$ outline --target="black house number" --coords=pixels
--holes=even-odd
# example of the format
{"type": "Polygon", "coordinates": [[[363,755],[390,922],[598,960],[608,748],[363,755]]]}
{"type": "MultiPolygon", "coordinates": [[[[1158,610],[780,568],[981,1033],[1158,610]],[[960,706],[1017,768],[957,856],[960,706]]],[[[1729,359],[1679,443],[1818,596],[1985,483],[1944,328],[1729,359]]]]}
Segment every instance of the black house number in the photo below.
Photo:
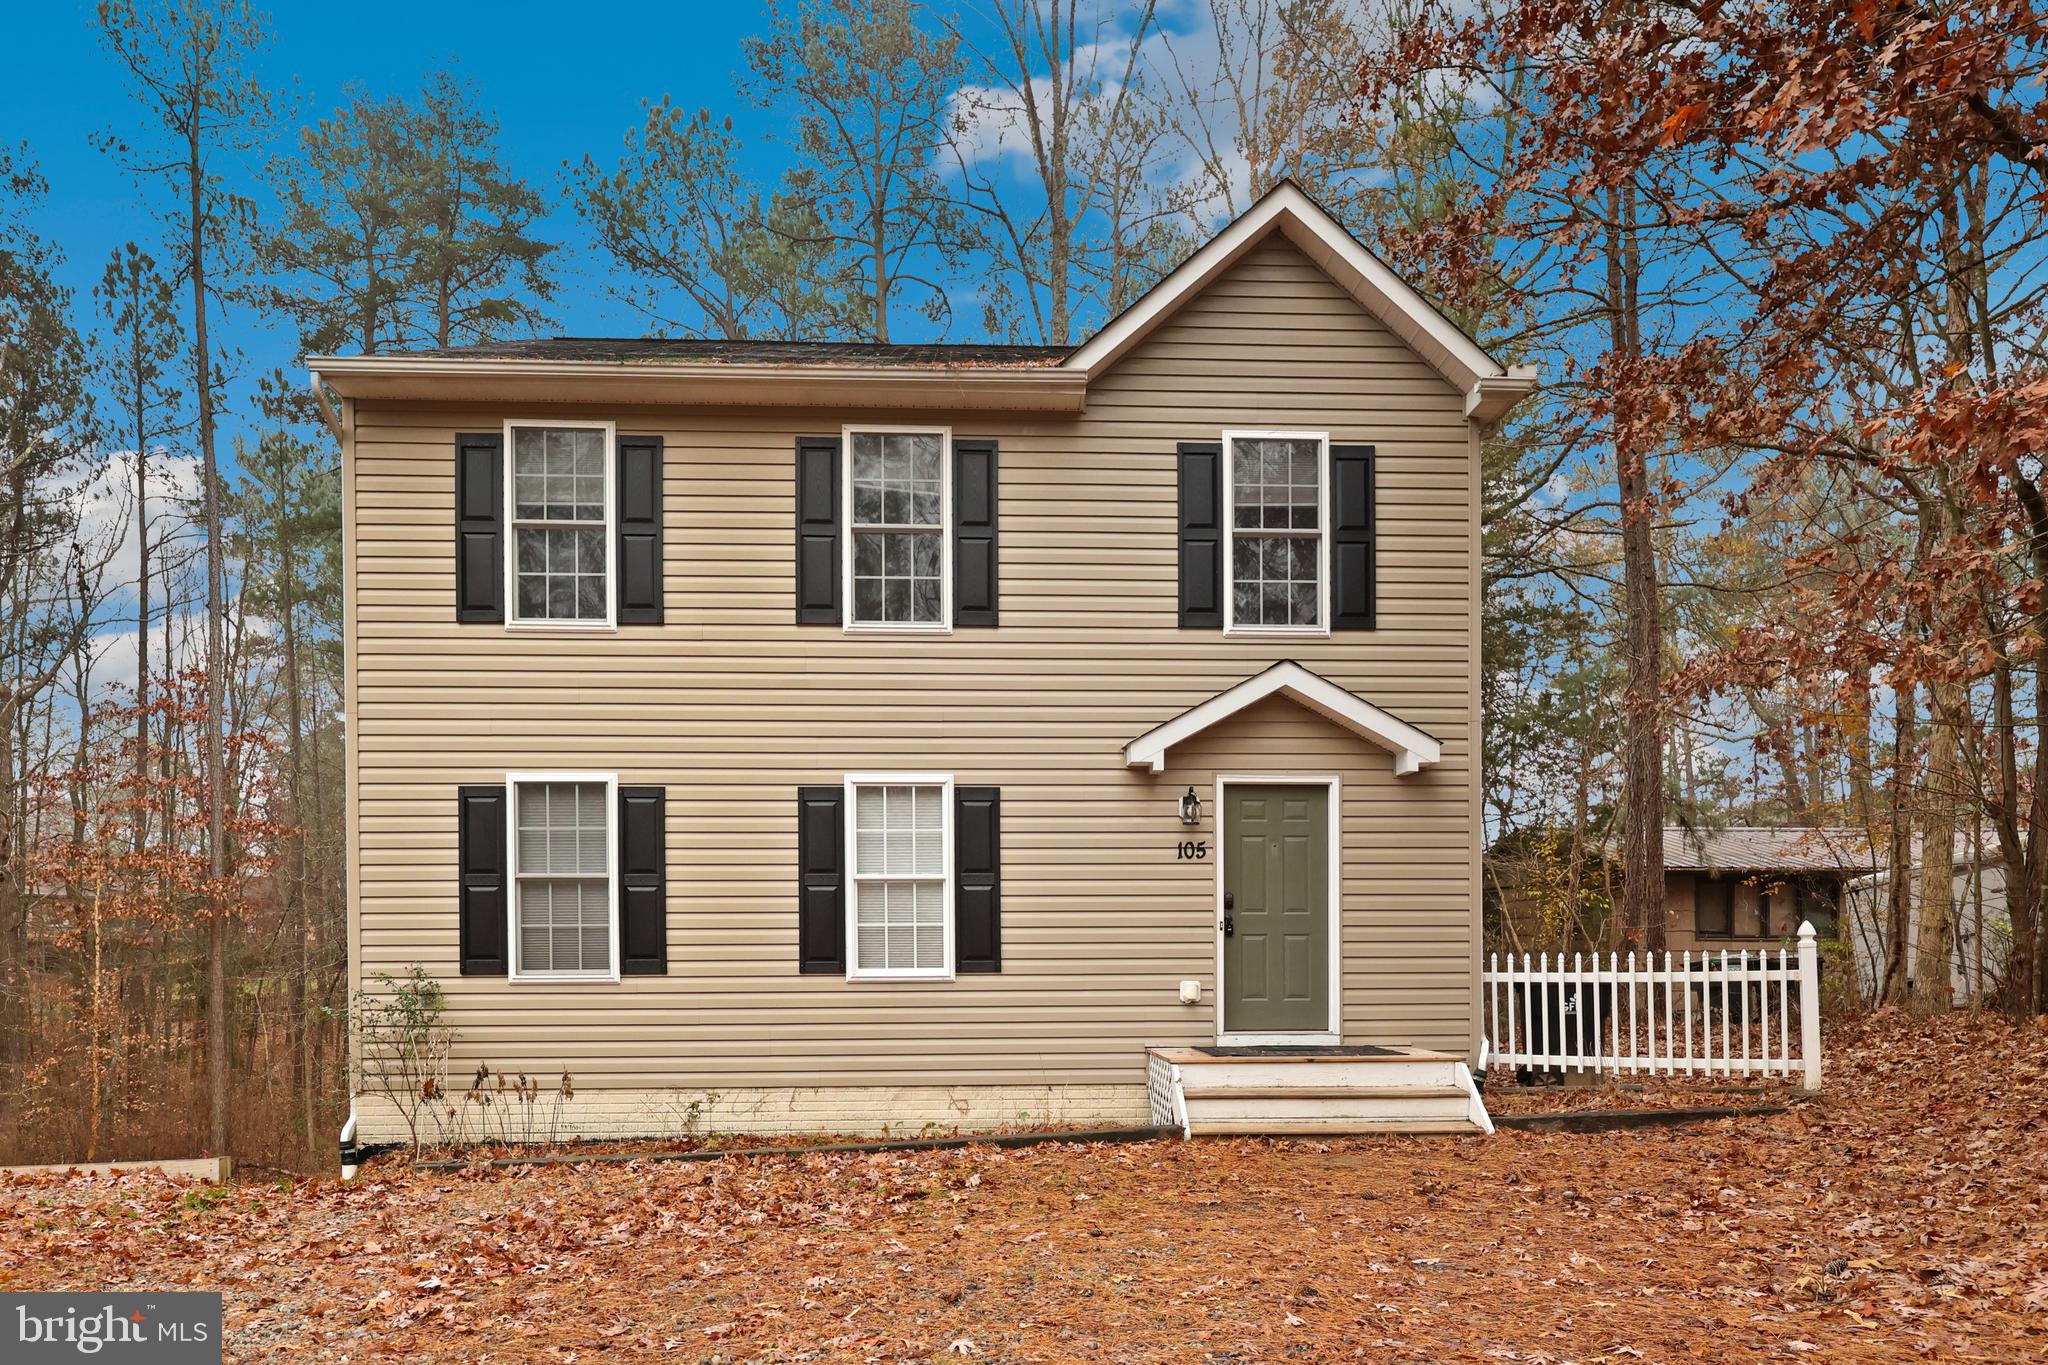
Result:
{"type": "Polygon", "coordinates": [[[1180,842],[1177,846],[1177,857],[1182,860],[1201,860],[1206,859],[1208,852],[1208,844],[1206,840],[1195,841],[1191,840],[1180,842]]]}

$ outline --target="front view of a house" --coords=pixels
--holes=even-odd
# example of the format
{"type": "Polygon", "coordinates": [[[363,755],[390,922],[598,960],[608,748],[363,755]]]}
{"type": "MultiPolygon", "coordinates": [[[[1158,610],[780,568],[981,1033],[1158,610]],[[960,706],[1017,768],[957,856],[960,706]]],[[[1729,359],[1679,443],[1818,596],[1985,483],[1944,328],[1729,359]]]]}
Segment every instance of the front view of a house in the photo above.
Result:
{"type": "MultiPolygon", "coordinates": [[[[1295,188],[1281,186],[1080,348],[561,340],[311,362],[344,403],[350,954],[355,988],[419,964],[445,988],[459,1077],[477,1068],[574,1082],[562,1130],[591,1137],[710,1129],[866,1131],[1159,1119],[1203,1129],[1463,1128],[1484,1121],[1464,1068],[1479,1051],[1478,440],[1533,382],[1494,363],[1295,188]]],[[[396,1115],[360,1097],[359,1139],[400,1137],[396,1115]]]]}

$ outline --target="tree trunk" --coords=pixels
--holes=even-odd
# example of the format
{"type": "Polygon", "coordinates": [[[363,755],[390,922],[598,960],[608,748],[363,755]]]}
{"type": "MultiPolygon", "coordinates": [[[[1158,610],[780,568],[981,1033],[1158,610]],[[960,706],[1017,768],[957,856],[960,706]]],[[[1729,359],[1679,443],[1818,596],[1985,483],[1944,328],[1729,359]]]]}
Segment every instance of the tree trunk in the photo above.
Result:
{"type": "Polygon", "coordinates": [[[1917,943],[1914,955],[1912,1003],[1916,1010],[1929,1012],[1947,1009],[1952,1002],[1950,952],[1952,938],[1955,818],[1959,797],[1959,749],[1964,699],[1959,685],[1939,681],[1930,687],[1928,762],[1918,881],[1917,943]]]}
{"type": "Polygon", "coordinates": [[[1887,863],[1888,869],[1884,966],[1877,994],[1883,1004],[1904,1003],[1907,979],[1907,941],[1910,930],[1913,897],[1912,814],[1915,804],[1911,797],[1917,765],[1916,690],[1911,685],[1897,690],[1893,773],[1890,788],[1891,824],[1887,863]]]}
{"type": "Polygon", "coordinates": [[[208,1140],[213,1154],[226,1153],[229,1075],[226,907],[223,891],[226,873],[224,739],[222,731],[224,676],[222,617],[224,602],[222,528],[208,327],[205,225],[205,168],[200,147],[201,113],[195,98],[186,133],[189,230],[188,261],[193,313],[193,367],[202,463],[202,519],[205,525],[207,626],[205,726],[202,741],[207,810],[209,888],[203,907],[207,921],[206,1060],[209,1097],[208,1140]]]}
{"type": "MultiPolygon", "coordinates": [[[[1615,460],[1621,524],[1626,632],[1625,722],[1621,820],[1623,828],[1623,948],[1661,951],[1665,943],[1661,689],[1661,622],[1654,537],[1657,511],[1651,488],[1647,458],[1624,413],[1616,423],[1615,460]]],[[[1637,293],[1641,272],[1635,225],[1636,199],[1633,184],[1609,190],[1606,258],[1611,352],[1617,368],[1626,371],[1641,352],[1637,293]]]]}
{"type": "Polygon", "coordinates": [[[312,966],[304,809],[303,715],[296,621],[296,569],[286,476],[280,459],[277,483],[277,519],[279,550],[280,606],[287,730],[287,758],[292,826],[289,832],[290,864],[286,920],[297,937],[297,970],[292,973],[289,994],[292,1023],[292,1078],[308,1156],[318,1150],[312,1054],[313,1037],[308,1006],[308,981],[312,966]]]}
{"type": "Polygon", "coordinates": [[[16,754],[14,742],[18,702],[9,677],[0,676],[0,1063],[5,1067],[5,1094],[12,1095],[19,1089],[15,1081],[25,1060],[25,998],[24,966],[26,945],[24,878],[20,864],[20,845],[25,832],[18,816],[20,805],[15,779],[16,754]]]}
{"type": "Polygon", "coordinates": [[[150,682],[148,633],[150,617],[150,562],[147,487],[148,458],[146,449],[148,434],[145,377],[141,354],[141,334],[138,326],[134,343],[135,507],[138,554],[137,564],[136,709],[133,850],[139,855],[148,843],[149,807],[144,795],[147,789],[150,754],[150,723],[149,710],[150,682]]]}

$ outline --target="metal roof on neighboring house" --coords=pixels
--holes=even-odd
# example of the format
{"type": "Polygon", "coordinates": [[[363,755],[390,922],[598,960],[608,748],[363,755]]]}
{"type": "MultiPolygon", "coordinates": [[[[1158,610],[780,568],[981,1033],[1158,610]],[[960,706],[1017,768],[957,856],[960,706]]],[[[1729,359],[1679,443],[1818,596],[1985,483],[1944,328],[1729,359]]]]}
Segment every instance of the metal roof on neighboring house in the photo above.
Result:
{"type": "Polygon", "coordinates": [[[1739,872],[1826,872],[1869,873],[1879,861],[1866,831],[1858,827],[1783,827],[1735,826],[1717,830],[1694,830],[1681,826],[1665,826],[1663,832],[1665,868],[1671,871],[1739,872]]]}
{"type": "Polygon", "coordinates": [[[571,361],[656,364],[700,363],[936,367],[1056,365],[1070,353],[1072,347],[983,343],[886,343],[766,340],[566,337],[559,336],[454,347],[411,349],[381,353],[418,359],[571,361]]]}

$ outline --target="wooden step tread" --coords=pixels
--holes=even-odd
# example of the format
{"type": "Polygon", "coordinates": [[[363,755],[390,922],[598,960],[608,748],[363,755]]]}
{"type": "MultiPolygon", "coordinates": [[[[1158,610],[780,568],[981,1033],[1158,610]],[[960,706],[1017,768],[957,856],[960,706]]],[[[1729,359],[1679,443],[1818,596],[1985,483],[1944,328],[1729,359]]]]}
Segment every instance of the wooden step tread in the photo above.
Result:
{"type": "Polygon", "coordinates": [[[1221,1067],[1253,1065],[1342,1064],[1364,1065],[1433,1062],[1451,1063],[1465,1061],[1465,1057],[1418,1049],[1402,1049],[1385,1055],[1271,1054],[1252,1056],[1215,1056],[1186,1047],[1152,1047],[1147,1052],[1168,1062],[1183,1066],[1214,1066],[1221,1067]]]}
{"type": "Polygon", "coordinates": [[[1241,1086],[1189,1086],[1182,1091],[1188,1101],[1283,1099],[1295,1100],[1334,1099],[1368,1100],[1459,1099],[1468,1097],[1468,1092],[1457,1086],[1421,1087],[1344,1086],[1334,1087],[1274,1087],[1245,1085],[1241,1086]]]}

